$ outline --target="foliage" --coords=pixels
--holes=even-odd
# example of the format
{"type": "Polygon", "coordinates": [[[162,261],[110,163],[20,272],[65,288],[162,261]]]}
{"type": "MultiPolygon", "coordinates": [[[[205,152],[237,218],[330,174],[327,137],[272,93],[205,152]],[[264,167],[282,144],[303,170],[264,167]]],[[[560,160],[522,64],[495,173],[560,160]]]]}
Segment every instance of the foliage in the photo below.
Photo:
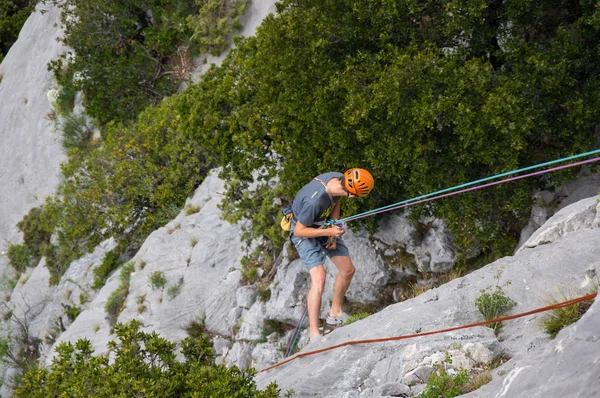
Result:
{"type": "MultiPolygon", "coordinates": [[[[437,363],[433,365],[434,370],[429,379],[426,387],[418,397],[425,398],[449,398],[458,396],[463,394],[462,387],[466,385],[471,381],[467,370],[463,369],[458,370],[454,375],[447,372],[445,368],[445,364],[439,364],[437,363]]],[[[445,363],[450,364],[452,363],[452,359],[448,353],[446,353],[445,363]]]]}
{"type": "Polygon", "coordinates": [[[22,26],[33,11],[35,7],[36,1],[30,0],[0,0],[0,62],[17,39],[22,26]]]}
{"type": "Polygon", "coordinates": [[[69,306],[66,306],[65,314],[72,323],[78,316],[82,311],[82,308],[75,305],[71,306],[72,305],[67,305],[69,306]]]}
{"type": "Polygon", "coordinates": [[[153,289],[162,288],[164,287],[167,282],[167,280],[164,275],[165,274],[161,271],[154,271],[149,277],[149,281],[150,285],[153,289]]]}
{"type": "Polygon", "coordinates": [[[262,302],[266,302],[270,300],[272,292],[270,288],[267,286],[259,286],[257,293],[258,300],[262,302]]]}
{"type": "Polygon", "coordinates": [[[199,212],[201,208],[200,207],[199,205],[186,204],[184,208],[184,214],[187,215],[191,215],[199,212]]]}
{"type": "Polygon", "coordinates": [[[102,262],[99,266],[94,269],[94,282],[92,288],[97,290],[103,287],[107,279],[113,271],[119,267],[120,263],[119,258],[119,254],[116,248],[107,252],[104,257],[102,262]]]}
{"type": "Polygon", "coordinates": [[[184,282],[184,278],[185,277],[181,276],[176,284],[174,284],[168,287],[167,291],[167,295],[170,300],[171,300],[177,296],[178,296],[181,290],[181,288],[184,282]]]}
{"type": "Polygon", "coordinates": [[[17,225],[18,229],[23,233],[23,244],[13,244],[8,247],[8,257],[11,264],[18,272],[24,272],[26,267],[31,267],[37,265],[46,248],[50,243],[50,238],[52,230],[52,223],[46,215],[43,207],[37,207],[30,210],[17,225]]]}
{"type": "Polygon", "coordinates": [[[250,0],[196,0],[196,5],[199,6],[199,13],[188,16],[188,22],[194,31],[194,41],[202,52],[207,52],[218,56],[228,45],[227,40],[233,31],[241,29],[240,17],[243,15],[250,0]]]}
{"type": "Polygon", "coordinates": [[[92,135],[93,135],[92,127],[88,122],[87,118],[82,114],[67,113],[63,118],[61,127],[62,135],[62,145],[65,150],[75,149],[84,150],[91,144],[92,135]]]}
{"type": "MultiPolygon", "coordinates": [[[[560,330],[567,326],[577,322],[587,311],[592,305],[594,300],[589,300],[563,307],[554,309],[546,313],[541,320],[544,331],[549,334],[550,338],[554,339],[560,330]]],[[[574,298],[571,294],[566,294],[560,291],[557,298],[548,299],[548,305],[554,305],[574,298]]],[[[593,293],[597,293],[598,289],[598,283],[592,283],[592,287],[587,294],[593,293]]]]}
{"type": "Polygon", "coordinates": [[[120,283],[117,289],[111,293],[105,305],[105,310],[108,316],[109,324],[114,325],[119,315],[122,311],[129,292],[130,278],[135,269],[134,265],[131,261],[123,266],[119,275],[119,279],[120,283]]]}
{"type": "Polygon", "coordinates": [[[19,273],[25,272],[27,267],[31,267],[35,266],[35,260],[29,250],[27,246],[23,244],[12,244],[8,246],[7,256],[11,266],[19,273]]]}
{"type": "MultiPolygon", "coordinates": [[[[101,242],[110,237],[117,239],[122,250],[138,247],[148,234],[176,216],[186,199],[203,179],[212,165],[204,149],[190,139],[181,125],[182,113],[167,99],[159,107],[147,109],[140,115],[137,124],[131,127],[110,123],[105,130],[106,137],[100,146],[92,146],[84,152],[72,151],[69,162],[62,165],[64,179],[58,189],[58,197],[48,199],[45,209],[53,221],[58,240],[53,253],[55,260],[52,265],[59,276],[71,261],[92,250],[101,242]]],[[[110,267],[101,273],[101,279],[107,277],[110,267]]]]}
{"type": "MultiPolygon", "coordinates": [[[[230,53],[220,68],[213,68],[198,85],[178,96],[190,110],[185,125],[196,140],[214,149],[229,187],[222,209],[230,221],[243,216],[253,220],[252,236],[279,239],[277,198],[289,203],[299,188],[319,173],[359,165],[372,171],[377,183],[369,197],[342,203],[345,216],[473,180],[591,149],[600,108],[598,52],[590,51],[599,41],[600,12],[589,3],[569,3],[556,7],[546,2],[461,1],[457,2],[377,2],[285,0],[277,4],[277,14],[266,17],[255,37],[236,40],[237,49],[230,53]]],[[[515,182],[443,200],[415,209],[414,216],[433,215],[446,219],[460,253],[478,248],[495,256],[511,253],[530,212],[533,191],[560,183],[572,173],[556,173],[546,178],[515,182]]],[[[376,216],[366,219],[369,227],[377,226],[376,216]]]]}
{"type": "Polygon", "coordinates": [[[49,68],[54,74],[61,87],[67,87],[84,93],[84,104],[87,113],[103,125],[112,120],[121,121],[133,120],[147,106],[156,104],[176,90],[178,83],[169,60],[177,54],[177,50],[192,33],[185,23],[185,17],[193,11],[193,0],[179,1],[156,1],[129,0],[124,2],[92,0],[70,0],[64,1],[48,0],[62,9],[61,20],[64,30],[63,44],[73,50],[49,63],[49,68]]]}
{"type": "MultiPolygon", "coordinates": [[[[506,314],[509,310],[517,304],[517,303],[506,295],[499,283],[504,268],[502,265],[495,276],[496,284],[494,287],[490,286],[480,290],[480,295],[475,299],[475,304],[483,316],[485,320],[491,320],[506,314]]],[[[492,328],[497,333],[500,331],[501,325],[500,321],[488,324],[488,327],[492,328]]],[[[509,285],[511,281],[506,281],[503,286],[509,285]]]]}
{"type": "Polygon", "coordinates": [[[372,314],[368,312],[359,312],[361,313],[353,314],[342,324],[345,326],[355,322],[366,318],[370,316],[372,314]]]}
{"type": "Polygon", "coordinates": [[[74,343],[61,343],[57,349],[57,355],[49,369],[36,368],[26,373],[14,394],[14,398],[25,397],[31,398],[53,396],[69,391],[69,395],[83,395],[92,397],[109,396],[195,396],[214,397],[218,396],[237,397],[276,397],[280,395],[276,385],[272,383],[263,391],[258,390],[253,379],[254,371],[241,371],[236,366],[229,369],[222,365],[215,365],[209,338],[199,340],[188,338],[181,343],[184,360],[179,362],[176,358],[176,344],[161,337],[156,332],[150,333],[140,331],[140,322],[133,321],[128,324],[116,324],[115,331],[118,341],[110,341],[109,348],[114,354],[114,361],[105,356],[93,356],[94,350],[89,340],[82,339],[74,343]]]}

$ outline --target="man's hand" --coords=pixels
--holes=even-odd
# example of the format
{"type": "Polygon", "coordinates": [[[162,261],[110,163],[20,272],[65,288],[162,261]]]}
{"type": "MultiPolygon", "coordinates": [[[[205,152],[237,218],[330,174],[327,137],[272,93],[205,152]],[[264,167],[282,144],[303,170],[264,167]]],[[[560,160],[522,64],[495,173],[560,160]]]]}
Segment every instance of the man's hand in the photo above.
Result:
{"type": "Polygon", "coordinates": [[[345,230],[341,227],[337,226],[333,226],[330,228],[328,228],[329,236],[331,236],[335,238],[340,238],[345,232],[345,230]]]}

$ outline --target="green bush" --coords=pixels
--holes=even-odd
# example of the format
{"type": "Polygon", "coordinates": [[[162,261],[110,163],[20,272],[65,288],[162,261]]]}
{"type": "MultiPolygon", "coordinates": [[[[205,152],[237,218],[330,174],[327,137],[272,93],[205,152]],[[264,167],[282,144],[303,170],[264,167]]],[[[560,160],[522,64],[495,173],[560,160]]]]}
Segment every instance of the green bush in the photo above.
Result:
{"type": "Polygon", "coordinates": [[[167,297],[171,300],[177,296],[178,296],[181,290],[181,288],[184,283],[184,276],[180,277],[177,283],[172,285],[168,287],[167,292],[167,297]]]}
{"type": "Polygon", "coordinates": [[[244,14],[246,7],[250,4],[250,0],[227,0],[223,1],[215,0],[199,0],[195,3],[200,6],[199,12],[192,15],[188,16],[188,23],[194,31],[194,42],[202,52],[210,53],[217,56],[227,48],[228,44],[227,40],[233,31],[241,29],[240,17],[244,14]]]}
{"type": "Polygon", "coordinates": [[[74,305],[73,306],[69,305],[67,306],[66,307],[65,314],[70,321],[73,322],[78,316],[82,311],[82,308],[74,305]]]}
{"type": "Polygon", "coordinates": [[[36,1],[30,0],[2,0],[0,3],[0,62],[17,39],[22,26],[33,11],[35,7],[36,1]]]}
{"type": "Polygon", "coordinates": [[[50,62],[49,67],[61,87],[65,87],[72,91],[83,91],[85,111],[102,125],[112,121],[132,121],[146,106],[158,104],[164,97],[174,93],[179,83],[169,58],[178,56],[177,50],[192,34],[184,19],[194,11],[194,0],[176,1],[150,1],[130,0],[116,3],[97,0],[70,0],[64,1],[52,0],[62,11],[61,21],[66,32],[61,41],[78,56],[73,57],[71,53],[61,55],[57,60],[50,62]]]}
{"type": "Polygon", "coordinates": [[[8,247],[7,255],[11,266],[19,273],[25,272],[27,267],[31,267],[35,266],[35,259],[27,246],[23,244],[13,244],[8,247]]]}
{"type": "Polygon", "coordinates": [[[97,290],[104,286],[106,280],[114,270],[118,268],[120,264],[119,259],[120,255],[116,249],[114,249],[107,252],[104,257],[102,263],[94,269],[94,282],[92,287],[97,290]]]}
{"type": "MultiPolygon", "coordinates": [[[[463,388],[470,382],[470,377],[468,371],[464,369],[460,369],[453,375],[446,371],[444,364],[433,364],[434,370],[427,382],[427,386],[418,397],[425,398],[451,398],[464,394],[463,388]]],[[[445,363],[451,364],[452,360],[448,353],[446,353],[445,363]]]]}
{"type": "MultiPolygon", "coordinates": [[[[589,300],[587,301],[579,302],[569,306],[554,309],[544,314],[541,320],[541,323],[545,332],[553,339],[554,339],[560,330],[578,321],[587,311],[591,306],[595,300],[589,300]]],[[[579,296],[559,292],[558,297],[556,298],[549,299],[547,305],[554,305],[574,298],[579,296]]],[[[593,283],[591,289],[586,294],[597,293],[598,289],[598,283],[593,283]]]]}
{"type": "Polygon", "coordinates": [[[154,289],[162,288],[166,285],[167,281],[167,280],[162,271],[155,271],[149,276],[149,280],[150,286],[154,289]]]}
{"type": "Polygon", "coordinates": [[[92,128],[89,124],[85,115],[69,113],[64,116],[61,127],[62,133],[62,142],[63,148],[67,151],[74,148],[81,150],[88,148],[93,134],[92,128]]]}
{"type": "MultiPolygon", "coordinates": [[[[278,235],[278,210],[272,199],[290,200],[301,186],[321,172],[359,166],[369,169],[377,180],[369,197],[343,203],[343,217],[495,174],[589,150],[600,115],[600,53],[588,51],[600,41],[598,9],[581,3],[570,3],[559,11],[547,2],[363,2],[339,0],[325,2],[285,0],[277,4],[277,14],[265,18],[255,37],[236,40],[237,46],[219,67],[204,75],[202,82],[179,96],[190,109],[185,125],[195,140],[215,149],[229,187],[223,213],[232,220],[245,215],[253,222],[255,236],[278,235]]],[[[500,185],[415,208],[414,216],[433,215],[446,220],[461,254],[477,248],[494,257],[512,253],[520,232],[530,215],[532,192],[557,185],[575,174],[567,172],[500,185]]],[[[365,219],[369,228],[377,226],[377,216],[365,219]]]]}
{"type": "Polygon", "coordinates": [[[119,275],[119,279],[120,283],[118,288],[110,294],[105,305],[105,312],[107,313],[109,322],[112,326],[115,324],[119,314],[122,312],[129,292],[130,277],[135,269],[134,264],[130,262],[124,265],[119,275]]]}
{"type": "Polygon", "coordinates": [[[68,395],[73,396],[106,397],[111,396],[149,396],[172,397],[179,396],[228,397],[253,397],[270,398],[279,396],[279,390],[274,382],[263,391],[258,390],[253,379],[255,370],[242,371],[235,367],[228,368],[223,365],[215,365],[209,338],[199,339],[186,338],[181,344],[184,361],[177,361],[176,344],[161,337],[156,333],[147,333],[139,330],[141,323],[134,321],[128,324],[117,324],[114,331],[118,340],[109,342],[109,348],[115,356],[109,361],[108,356],[93,356],[94,350],[89,340],[81,339],[74,344],[62,342],[56,349],[57,355],[49,369],[36,367],[25,374],[14,393],[15,398],[24,397],[31,398],[64,395],[68,390],[68,395]]]}
{"type": "Polygon", "coordinates": [[[131,127],[115,124],[104,127],[106,136],[101,146],[92,146],[87,151],[70,151],[70,161],[62,166],[64,179],[58,190],[59,195],[48,200],[45,207],[55,221],[57,238],[56,270],[65,268],[69,262],[92,250],[104,240],[114,236],[120,247],[134,249],[139,247],[148,234],[166,223],[179,213],[185,201],[202,181],[213,164],[206,155],[206,150],[191,140],[180,124],[183,116],[171,100],[165,100],[159,107],[148,109],[140,115],[137,124],[131,127]]]}
{"type": "MultiPolygon", "coordinates": [[[[489,286],[480,290],[480,295],[475,299],[475,304],[483,316],[485,320],[491,320],[506,314],[510,309],[514,307],[517,303],[506,295],[499,283],[504,268],[502,265],[495,276],[496,282],[495,286],[489,286]]],[[[500,331],[501,326],[501,322],[495,322],[487,325],[497,333],[500,331]]],[[[506,281],[503,286],[509,285],[511,281],[506,281]]]]}

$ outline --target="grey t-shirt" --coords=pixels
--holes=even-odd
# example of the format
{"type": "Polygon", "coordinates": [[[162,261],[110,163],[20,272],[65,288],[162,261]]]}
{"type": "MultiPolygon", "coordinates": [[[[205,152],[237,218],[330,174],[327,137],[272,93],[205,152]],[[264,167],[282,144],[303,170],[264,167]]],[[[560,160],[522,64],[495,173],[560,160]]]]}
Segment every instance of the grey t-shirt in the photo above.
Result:
{"type": "MultiPolygon", "coordinates": [[[[309,226],[318,221],[322,215],[332,204],[329,196],[325,190],[325,187],[318,180],[313,180],[300,189],[295,198],[292,205],[292,209],[294,216],[299,222],[305,226],[309,226]]],[[[323,183],[327,184],[331,179],[336,178],[343,180],[343,174],[338,172],[329,172],[317,176],[323,183]]],[[[334,197],[334,202],[338,201],[340,197],[334,197]]]]}

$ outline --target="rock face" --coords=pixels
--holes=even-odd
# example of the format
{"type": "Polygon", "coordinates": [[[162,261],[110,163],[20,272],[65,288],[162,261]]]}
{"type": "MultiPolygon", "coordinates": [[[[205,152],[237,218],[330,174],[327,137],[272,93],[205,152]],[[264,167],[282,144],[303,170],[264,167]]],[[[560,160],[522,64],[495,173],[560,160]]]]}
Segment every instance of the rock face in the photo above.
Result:
{"type": "MultiPolygon", "coordinates": [[[[582,321],[563,330],[555,340],[549,340],[539,324],[542,315],[535,315],[506,322],[498,339],[490,328],[479,327],[391,342],[349,345],[315,355],[299,358],[282,366],[258,374],[257,381],[262,388],[275,379],[284,391],[293,387],[296,396],[346,397],[381,397],[384,389],[396,388],[403,394],[414,395],[423,389],[418,382],[427,376],[429,360],[458,346],[485,347],[477,354],[486,359],[490,355],[507,355],[513,358],[493,373],[494,382],[467,396],[480,397],[500,396],[513,397],[539,396],[548,397],[580,396],[585,397],[597,396],[600,369],[597,365],[597,353],[600,348],[599,314],[597,302],[582,321]],[[416,383],[407,391],[407,384],[416,383]]],[[[585,292],[579,288],[587,283],[586,276],[600,271],[600,230],[597,223],[597,198],[589,198],[564,208],[549,220],[515,256],[502,258],[464,277],[457,279],[410,300],[389,306],[384,310],[367,318],[335,330],[322,341],[304,348],[302,352],[317,350],[355,340],[367,340],[432,331],[484,320],[474,304],[481,290],[499,283],[507,295],[518,303],[510,313],[519,313],[547,305],[548,297],[557,297],[558,289],[579,295],[585,292]],[[535,244],[536,236],[546,236],[541,244],[535,244]],[[511,284],[503,285],[509,279],[511,284]]]]}
{"type": "MultiPolygon", "coordinates": [[[[21,235],[16,226],[29,209],[42,204],[46,197],[54,193],[59,181],[60,162],[65,159],[60,142],[60,135],[54,131],[54,124],[47,116],[52,109],[45,93],[54,86],[51,74],[47,70],[47,63],[66,50],[55,38],[62,35],[59,18],[59,10],[54,7],[38,4],[35,11],[28,19],[21,30],[19,38],[9,51],[0,65],[0,133],[2,140],[0,151],[0,251],[5,252],[7,242],[17,242],[21,240],[21,235]]],[[[0,256],[0,275],[7,263],[5,256],[0,256]]]]}

